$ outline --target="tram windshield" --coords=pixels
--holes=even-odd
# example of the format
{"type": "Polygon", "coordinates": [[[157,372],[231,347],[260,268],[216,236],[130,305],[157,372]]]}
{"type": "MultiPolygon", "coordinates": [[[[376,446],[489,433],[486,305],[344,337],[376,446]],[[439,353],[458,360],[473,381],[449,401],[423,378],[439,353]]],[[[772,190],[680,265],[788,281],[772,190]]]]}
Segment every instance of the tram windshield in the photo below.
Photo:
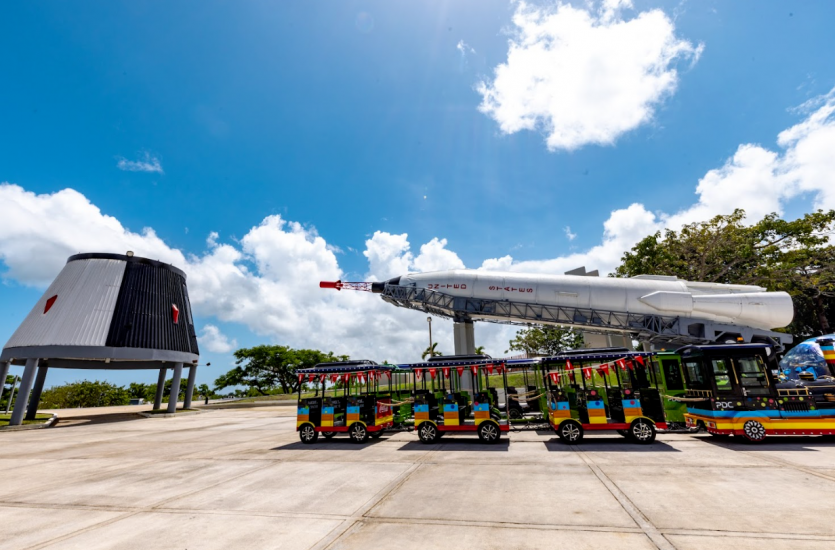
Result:
{"type": "Polygon", "coordinates": [[[712,372],[715,380],[717,391],[732,391],[733,387],[732,388],[730,366],[726,359],[711,359],[712,372]]]}
{"type": "Polygon", "coordinates": [[[684,362],[685,375],[687,379],[687,387],[691,389],[703,390],[707,390],[711,389],[709,384],[702,370],[700,361],[697,359],[691,359],[684,362]]]}
{"type": "Polygon", "coordinates": [[[734,360],[738,369],[741,383],[749,395],[766,395],[770,393],[768,380],[765,371],[765,366],[761,358],[757,356],[751,356],[738,358],[734,360]]]}

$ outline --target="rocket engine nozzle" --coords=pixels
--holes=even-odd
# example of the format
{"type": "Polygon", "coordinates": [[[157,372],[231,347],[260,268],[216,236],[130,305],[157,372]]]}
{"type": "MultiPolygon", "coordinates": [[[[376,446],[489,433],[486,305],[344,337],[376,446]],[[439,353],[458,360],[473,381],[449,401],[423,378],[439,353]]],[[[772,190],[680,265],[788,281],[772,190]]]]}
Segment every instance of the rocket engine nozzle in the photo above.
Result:
{"type": "Polygon", "coordinates": [[[319,286],[321,288],[330,288],[338,290],[344,289],[377,293],[382,293],[385,283],[367,282],[343,282],[339,280],[334,282],[324,281],[320,281],[319,286]]]}

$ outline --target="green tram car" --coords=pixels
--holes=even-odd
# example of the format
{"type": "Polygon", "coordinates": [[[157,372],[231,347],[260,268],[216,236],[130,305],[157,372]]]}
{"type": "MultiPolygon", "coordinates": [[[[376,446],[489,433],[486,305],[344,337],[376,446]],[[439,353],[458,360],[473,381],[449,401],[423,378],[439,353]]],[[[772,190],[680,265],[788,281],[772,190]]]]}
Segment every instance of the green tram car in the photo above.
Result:
{"type": "Polygon", "coordinates": [[[354,443],[365,443],[369,437],[378,438],[388,429],[393,428],[395,423],[391,392],[380,391],[381,378],[385,377],[391,380],[393,367],[366,360],[317,364],[314,368],[298,369],[299,381],[315,384],[317,396],[311,397],[302,397],[302,383],[298,392],[297,429],[302,444],[312,444],[318,440],[319,434],[328,439],[345,432],[354,443]],[[327,383],[331,384],[331,395],[327,395],[327,383]]]}
{"type": "Polygon", "coordinates": [[[415,429],[421,442],[426,444],[435,443],[446,433],[474,434],[484,443],[494,444],[499,441],[502,433],[510,430],[507,413],[499,410],[498,392],[491,380],[491,375],[501,375],[502,385],[507,395],[507,368],[514,362],[495,360],[485,355],[466,355],[460,356],[435,357],[426,362],[398,365],[398,369],[407,369],[414,373],[416,382],[413,407],[415,429]],[[465,390],[460,382],[465,375],[472,376],[474,387],[472,392],[465,390]]]}
{"type": "Polygon", "coordinates": [[[667,429],[663,399],[664,389],[650,360],[655,353],[645,352],[631,352],[617,348],[604,350],[576,350],[541,360],[543,381],[548,397],[548,423],[564,443],[575,444],[581,441],[586,431],[614,431],[638,443],[647,444],[654,442],[658,429],[667,429]]]}

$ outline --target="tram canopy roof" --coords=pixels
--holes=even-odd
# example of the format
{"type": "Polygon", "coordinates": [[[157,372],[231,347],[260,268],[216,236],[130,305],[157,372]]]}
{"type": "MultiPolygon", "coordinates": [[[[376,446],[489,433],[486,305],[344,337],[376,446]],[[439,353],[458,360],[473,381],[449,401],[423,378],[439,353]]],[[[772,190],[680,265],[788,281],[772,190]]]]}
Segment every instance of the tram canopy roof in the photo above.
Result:
{"type": "Polygon", "coordinates": [[[397,365],[397,369],[420,369],[446,367],[493,365],[500,364],[509,367],[516,365],[521,365],[537,363],[540,359],[496,359],[488,357],[480,359],[469,358],[465,357],[456,357],[452,356],[445,360],[439,360],[436,357],[435,360],[416,363],[402,364],[397,365]]]}
{"type": "Polygon", "coordinates": [[[621,359],[629,359],[635,357],[652,357],[656,352],[639,352],[623,350],[616,351],[610,350],[603,352],[592,352],[592,350],[588,350],[588,353],[583,354],[567,353],[544,358],[541,360],[545,364],[564,362],[568,360],[575,362],[592,361],[605,361],[621,359]]]}
{"type": "Polygon", "coordinates": [[[350,361],[321,363],[311,368],[303,369],[299,369],[295,372],[306,374],[335,373],[362,372],[371,371],[389,371],[393,370],[393,365],[380,365],[373,361],[367,360],[357,360],[355,361],[350,361]]]}
{"type": "Polygon", "coordinates": [[[770,350],[772,346],[765,343],[734,343],[730,344],[695,345],[689,345],[678,349],[677,353],[682,356],[687,355],[696,355],[704,351],[733,351],[756,350],[770,350]]]}

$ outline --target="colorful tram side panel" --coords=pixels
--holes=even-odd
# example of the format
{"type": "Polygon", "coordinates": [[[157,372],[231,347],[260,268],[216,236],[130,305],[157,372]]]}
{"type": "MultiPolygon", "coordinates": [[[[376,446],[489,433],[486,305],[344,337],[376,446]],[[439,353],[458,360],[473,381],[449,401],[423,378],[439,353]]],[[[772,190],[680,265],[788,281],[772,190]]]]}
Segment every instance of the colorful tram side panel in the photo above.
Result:
{"type": "Polygon", "coordinates": [[[769,435],[835,435],[835,386],[780,383],[776,358],[766,344],[738,344],[722,346],[689,346],[680,350],[687,379],[688,395],[686,422],[689,427],[701,428],[716,436],[740,436],[752,442],[761,442],[769,435]]]}
{"type": "Polygon", "coordinates": [[[314,368],[298,370],[301,382],[304,378],[319,385],[316,392],[322,396],[303,398],[299,389],[297,416],[297,429],[302,443],[315,443],[321,433],[327,440],[339,433],[346,433],[355,443],[363,443],[370,437],[376,438],[393,426],[394,417],[391,396],[378,395],[380,378],[391,372],[391,367],[378,365],[370,360],[318,364],[314,368]],[[331,381],[331,388],[327,388],[326,381],[331,381]]]}
{"type": "Polygon", "coordinates": [[[653,354],[612,349],[604,353],[595,353],[590,349],[543,359],[543,373],[548,391],[548,419],[551,426],[560,438],[567,443],[579,443],[586,431],[614,430],[638,443],[651,443],[655,440],[657,428],[663,429],[667,427],[658,374],[652,367],[650,360],[653,354]]]}

